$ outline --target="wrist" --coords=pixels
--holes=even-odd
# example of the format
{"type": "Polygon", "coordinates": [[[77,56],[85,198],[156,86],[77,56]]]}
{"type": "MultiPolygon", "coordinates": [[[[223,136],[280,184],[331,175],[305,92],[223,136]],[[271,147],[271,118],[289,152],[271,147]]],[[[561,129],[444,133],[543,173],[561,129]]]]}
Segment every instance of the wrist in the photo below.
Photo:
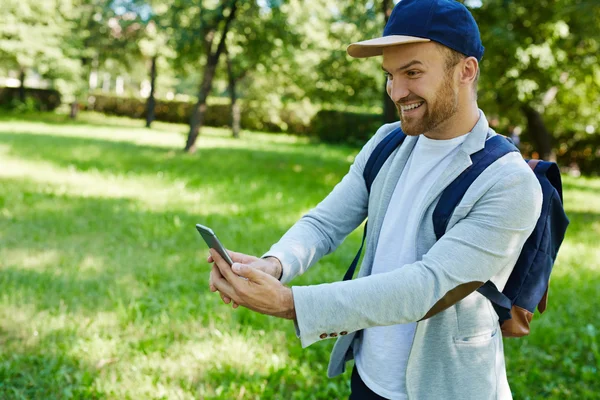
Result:
{"type": "Polygon", "coordinates": [[[269,261],[271,265],[272,269],[271,268],[270,274],[274,277],[279,280],[281,279],[283,272],[282,264],[278,258],[271,256],[269,256],[264,259],[269,261]]]}
{"type": "Polygon", "coordinates": [[[285,309],[284,318],[292,320],[296,320],[296,315],[294,302],[293,297],[293,292],[291,288],[286,287],[287,291],[285,298],[284,305],[285,303],[285,309]]]}

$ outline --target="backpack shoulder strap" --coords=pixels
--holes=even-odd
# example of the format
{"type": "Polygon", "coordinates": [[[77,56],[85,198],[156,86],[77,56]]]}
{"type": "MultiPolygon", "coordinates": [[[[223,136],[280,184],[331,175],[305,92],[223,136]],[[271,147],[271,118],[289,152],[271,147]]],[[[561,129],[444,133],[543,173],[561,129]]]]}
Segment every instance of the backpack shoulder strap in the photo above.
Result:
{"type": "MultiPolygon", "coordinates": [[[[434,231],[438,241],[446,231],[448,223],[456,207],[461,201],[469,187],[480,175],[487,167],[503,156],[511,152],[520,152],[506,137],[500,135],[495,135],[487,140],[483,149],[471,155],[472,164],[454,181],[444,190],[433,214],[433,219],[434,231]]],[[[491,301],[492,305],[499,317],[500,321],[508,320],[512,317],[510,312],[512,304],[509,298],[499,291],[492,281],[488,281],[476,291],[479,292],[491,301]]]]}
{"type": "Polygon", "coordinates": [[[369,195],[372,184],[381,168],[385,162],[396,148],[400,146],[406,137],[401,128],[398,127],[387,135],[376,147],[371,154],[365,166],[363,174],[369,195]]]}
{"type": "Polygon", "coordinates": [[[447,187],[443,192],[433,214],[434,231],[438,240],[442,237],[446,230],[449,221],[456,207],[460,202],[471,185],[487,167],[503,156],[511,152],[520,152],[517,148],[503,136],[499,135],[495,135],[487,140],[483,149],[471,155],[472,164],[447,187]]]}
{"type": "MultiPolygon", "coordinates": [[[[376,147],[371,154],[365,166],[363,174],[368,193],[370,194],[370,190],[373,182],[379,171],[385,162],[396,148],[402,144],[406,136],[400,127],[399,127],[388,134],[376,147]]],[[[367,223],[365,223],[362,242],[361,246],[356,255],[352,263],[346,272],[343,279],[344,281],[352,279],[363,249],[367,232],[367,223]]]]}
{"type": "Polygon", "coordinates": [[[558,193],[561,203],[563,203],[562,186],[562,181],[559,168],[557,164],[553,162],[535,159],[527,160],[527,162],[530,167],[536,175],[546,176],[545,177],[558,193]]]}

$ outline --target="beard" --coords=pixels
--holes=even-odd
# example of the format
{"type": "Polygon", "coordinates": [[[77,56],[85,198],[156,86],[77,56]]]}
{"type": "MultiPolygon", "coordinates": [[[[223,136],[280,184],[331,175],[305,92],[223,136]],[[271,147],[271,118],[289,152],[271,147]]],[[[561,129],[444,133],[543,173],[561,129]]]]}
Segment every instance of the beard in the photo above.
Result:
{"type": "Polygon", "coordinates": [[[453,87],[452,74],[447,74],[433,102],[429,102],[424,99],[419,99],[425,103],[420,107],[426,106],[425,113],[422,117],[404,117],[399,104],[395,104],[400,118],[402,131],[409,136],[415,136],[432,131],[456,114],[458,110],[458,96],[453,87]]]}

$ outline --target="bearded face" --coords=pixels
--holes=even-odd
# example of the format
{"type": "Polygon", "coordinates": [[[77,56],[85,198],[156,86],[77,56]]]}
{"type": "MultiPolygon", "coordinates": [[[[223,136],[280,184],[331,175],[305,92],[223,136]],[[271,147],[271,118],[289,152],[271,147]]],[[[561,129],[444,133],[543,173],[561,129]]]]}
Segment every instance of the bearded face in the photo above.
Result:
{"type": "Polygon", "coordinates": [[[414,136],[444,130],[445,122],[451,123],[450,119],[459,112],[459,77],[455,73],[457,64],[448,67],[448,59],[443,51],[439,51],[441,45],[431,42],[388,47],[383,49],[383,62],[382,67],[386,73],[387,79],[387,93],[396,105],[401,122],[403,131],[408,135],[414,136]]]}
{"type": "Polygon", "coordinates": [[[406,99],[401,99],[396,105],[402,126],[403,131],[408,135],[414,136],[435,130],[440,125],[457,113],[458,109],[458,94],[454,87],[452,70],[448,70],[445,77],[439,83],[439,87],[432,91],[432,94],[425,97],[420,97],[411,93],[406,99]]]}

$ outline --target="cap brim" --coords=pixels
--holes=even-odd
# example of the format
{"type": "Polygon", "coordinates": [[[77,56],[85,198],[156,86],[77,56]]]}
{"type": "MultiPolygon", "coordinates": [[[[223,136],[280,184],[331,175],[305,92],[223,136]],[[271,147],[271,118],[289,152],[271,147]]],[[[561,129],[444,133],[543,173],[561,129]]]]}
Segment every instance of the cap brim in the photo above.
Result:
{"type": "Polygon", "coordinates": [[[347,52],[351,57],[358,58],[363,58],[382,55],[383,53],[383,48],[386,47],[404,44],[424,42],[428,42],[431,40],[429,39],[411,36],[393,35],[358,42],[348,45],[347,52]]]}

